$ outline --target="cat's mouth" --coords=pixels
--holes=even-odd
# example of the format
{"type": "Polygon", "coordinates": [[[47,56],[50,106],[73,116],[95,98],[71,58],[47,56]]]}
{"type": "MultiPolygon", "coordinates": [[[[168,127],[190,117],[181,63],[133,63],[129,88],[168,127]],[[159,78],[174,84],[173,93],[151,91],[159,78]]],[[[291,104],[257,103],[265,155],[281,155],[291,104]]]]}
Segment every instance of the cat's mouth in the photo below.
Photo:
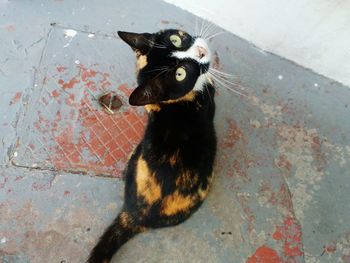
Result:
{"type": "Polygon", "coordinates": [[[197,37],[199,38],[196,38],[193,44],[188,50],[184,51],[176,51],[172,53],[172,56],[181,59],[189,58],[194,60],[198,62],[200,64],[208,64],[210,61],[211,57],[211,53],[209,48],[206,42],[203,38],[197,37]]]}

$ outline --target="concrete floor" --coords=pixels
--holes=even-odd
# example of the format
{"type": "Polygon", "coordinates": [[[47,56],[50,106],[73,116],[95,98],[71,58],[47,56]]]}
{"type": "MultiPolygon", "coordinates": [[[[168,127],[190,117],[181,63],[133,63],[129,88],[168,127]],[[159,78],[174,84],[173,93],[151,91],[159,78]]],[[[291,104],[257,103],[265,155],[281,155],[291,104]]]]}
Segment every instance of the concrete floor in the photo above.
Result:
{"type": "MultiPolygon", "coordinates": [[[[146,1],[4,1],[0,2],[0,139],[0,262],[83,262],[96,239],[117,213],[122,203],[123,182],[119,177],[130,152],[141,136],[146,117],[143,109],[128,107],[127,96],[135,85],[134,58],[130,50],[115,34],[117,30],[154,32],[160,29],[174,27],[193,32],[196,19],[193,15],[158,0],[146,1]],[[115,91],[124,104],[115,115],[110,115],[97,104],[97,97],[107,91],[115,91]]],[[[219,143],[216,165],[216,177],[211,194],[199,211],[187,222],[176,227],[147,232],[138,236],[125,245],[115,258],[115,262],[241,262],[249,263],[296,262],[350,262],[350,89],[281,58],[265,52],[229,33],[213,39],[210,44],[217,68],[235,75],[233,87],[245,94],[240,96],[222,87],[218,88],[216,121],[219,143]]]]}

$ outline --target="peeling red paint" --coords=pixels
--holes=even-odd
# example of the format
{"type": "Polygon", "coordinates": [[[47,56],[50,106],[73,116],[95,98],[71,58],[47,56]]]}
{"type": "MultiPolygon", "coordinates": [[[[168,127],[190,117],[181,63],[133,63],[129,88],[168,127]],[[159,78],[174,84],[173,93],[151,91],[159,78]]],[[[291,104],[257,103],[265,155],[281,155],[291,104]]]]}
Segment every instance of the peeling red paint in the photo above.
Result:
{"type": "Polygon", "coordinates": [[[25,177],[23,176],[16,176],[14,180],[15,181],[19,181],[23,179],[25,177]]]}
{"type": "Polygon", "coordinates": [[[293,214],[294,209],[293,208],[293,204],[291,199],[291,195],[289,191],[288,187],[285,183],[281,183],[280,187],[278,191],[274,191],[272,184],[271,180],[270,182],[263,182],[259,190],[259,194],[262,196],[266,196],[268,198],[268,202],[275,207],[279,207],[285,209],[292,214],[293,214]]]}
{"type": "Polygon", "coordinates": [[[243,131],[242,129],[238,127],[237,123],[233,120],[231,119],[227,119],[228,128],[227,133],[224,138],[222,143],[222,147],[227,148],[233,148],[240,139],[243,139],[243,131]]]}
{"type": "Polygon", "coordinates": [[[249,206],[248,208],[248,206],[242,198],[238,198],[240,199],[240,203],[242,206],[242,207],[247,219],[247,227],[246,229],[249,234],[252,233],[252,232],[254,229],[255,220],[256,218],[253,212],[249,206]]]}
{"type": "Polygon", "coordinates": [[[219,56],[217,51],[216,50],[213,54],[213,60],[212,67],[216,69],[219,69],[221,67],[220,60],[219,56]]]}
{"type": "MultiPolygon", "coordinates": [[[[62,74],[55,75],[56,80],[62,89],[67,90],[61,93],[60,89],[54,89],[49,94],[51,103],[63,104],[61,110],[57,111],[55,115],[50,114],[50,120],[46,119],[46,112],[38,112],[39,120],[34,123],[35,128],[45,135],[49,133],[52,137],[55,143],[53,147],[49,145],[50,159],[56,169],[85,171],[100,174],[109,174],[115,176],[120,175],[126,163],[127,159],[135,144],[137,144],[142,137],[147,115],[137,113],[136,108],[124,108],[113,115],[107,114],[92,95],[92,91],[96,94],[101,93],[112,85],[109,79],[109,73],[99,71],[80,64],[77,65],[78,73],[68,79],[66,75],[67,74],[66,67],[61,66],[57,68],[57,72],[62,74]]],[[[117,89],[122,99],[127,100],[128,95],[133,91],[127,84],[121,84],[117,89]]]]}
{"type": "Polygon", "coordinates": [[[330,244],[326,245],[324,249],[325,251],[325,252],[329,253],[333,253],[336,252],[336,246],[333,244],[330,244]]]}
{"type": "Polygon", "coordinates": [[[283,262],[281,258],[280,258],[275,250],[266,246],[262,246],[258,248],[252,256],[247,259],[246,263],[281,263],[283,262]]]}
{"type": "Polygon", "coordinates": [[[75,84],[80,83],[80,80],[76,79],[77,78],[72,78],[72,79],[67,82],[66,82],[62,79],[61,78],[58,82],[64,90],[65,89],[71,89],[73,88],[75,84]]]}
{"type": "Polygon", "coordinates": [[[61,93],[56,90],[54,90],[51,92],[51,96],[54,97],[58,97],[60,94],[61,93]]]}
{"type": "Polygon", "coordinates": [[[91,78],[95,77],[96,76],[98,72],[90,69],[84,68],[86,67],[81,66],[82,71],[81,74],[82,82],[83,80],[85,82],[91,78]]]}
{"type": "Polygon", "coordinates": [[[241,163],[241,159],[239,160],[236,159],[235,161],[234,159],[231,165],[231,172],[233,172],[233,173],[247,181],[250,181],[250,179],[247,174],[248,164],[247,165],[247,161],[245,158],[241,163]]]}
{"type": "Polygon", "coordinates": [[[65,101],[66,105],[71,106],[73,106],[75,102],[75,95],[73,94],[69,94],[65,101]]]}
{"type": "Polygon", "coordinates": [[[68,67],[61,66],[57,66],[56,68],[58,72],[64,72],[67,68],[68,67]]]}
{"type": "Polygon", "coordinates": [[[284,154],[283,154],[281,155],[280,155],[278,160],[277,162],[277,166],[280,168],[285,168],[287,171],[289,176],[292,169],[292,164],[289,162],[284,154]]]}
{"type": "Polygon", "coordinates": [[[52,185],[52,182],[51,181],[48,181],[44,182],[34,182],[32,185],[32,189],[36,191],[44,191],[50,189],[52,185]]]}
{"type": "Polygon", "coordinates": [[[46,106],[49,104],[48,100],[44,97],[42,98],[41,99],[42,103],[46,106]]]}
{"type": "Polygon", "coordinates": [[[317,135],[315,135],[311,137],[311,148],[313,157],[316,164],[317,170],[320,171],[324,170],[324,169],[327,164],[327,160],[325,156],[325,154],[322,150],[322,148],[323,140],[317,135]]]}
{"type": "Polygon", "coordinates": [[[10,102],[9,105],[12,105],[18,103],[22,96],[22,92],[17,92],[10,102]]]}
{"type": "Polygon", "coordinates": [[[42,114],[40,110],[38,112],[37,110],[38,117],[39,119],[35,122],[34,123],[34,127],[39,131],[44,132],[48,130],[50,126],[50,121],[45,118],[42,114]]]}
{"type": "MultiPolygon", "coordinates": [[[[292,197],[288,187],[286,183],[282,183],[284,184],[281,184],[278,194],[278,202],[281,206],[285,208],[291,213],[295,212],[294,211],[292,200],[292,197]]],[[[301,228],[300,230],[300,235],[301,233],[301,228]]]]}
{"type": "Polygon", "coordinates": [[[295,219],[289,216],[284,221],[283,225],[281,226],[277,226],[276,229],[275,234],[274,232],[273,237],[275,240],[279,240],[284,242],[283,251],[285,256],[294,257],[302,256],[303,254],[302,234],[300,225],[297,223],[295,219]]]}
{"type": "Polygon", "coordinates": [[[220,142],[219,145],[220,148],[229,151],[225,151],[227,155],[225,158],[219,159],[225,161],[223,165],[231,167],[227,171],[227,176],[236,176],[240,178],[244,181],[250,181],[247,171],[251,163],[251,159],[246,156],[245,152],[242,150],[248,143],[248,141],[242,130],[233,119],[227,119],[226,121],[228,128],[226,133],[220,142]],[[234,156],[235,157],[232,161],[231,157],[233,152],[235,153],[234,156]],[[241,150],[236,152],[236,148],[240,148],[241,147],[243,148],[241,150]]]}

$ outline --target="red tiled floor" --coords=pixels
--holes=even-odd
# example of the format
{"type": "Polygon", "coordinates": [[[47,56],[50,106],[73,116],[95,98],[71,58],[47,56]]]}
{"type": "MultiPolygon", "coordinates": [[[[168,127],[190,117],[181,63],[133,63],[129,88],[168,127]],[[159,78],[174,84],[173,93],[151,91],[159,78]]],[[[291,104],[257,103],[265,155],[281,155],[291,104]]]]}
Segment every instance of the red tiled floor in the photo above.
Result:
{"type": "MultiPolygon", "coordinates": [[[[112,176],[119,176],[132,149],[141,139],[146,118],[144,111],[129,106],[127,100],[132,88],[125,83],[119,83],[109,70],[111,67],[102,66],[96,63],[85,64],[81,63],[71,63],[65,53],[60,64],[47,63],[48,66],[42,68],[37,78],[37,83],[42,83],[41,87],[37,87],[30,102],[31,104],[28,110],[31,114],[24,121],[31,136],[21,138],[17,150],[20,154],[14,159],[15,163],[29,167],[35,161],[38,167],[74,171],[88,171],[97,174],[102,174],[112,176]],[[99,103],[97,98],[108,91],[115,92],[124,105],[113,114],[108,113],[99,103]],[[26,150],[29,146],[33,146],[30,152],[26,150]]],[[[49,42],[61,37],[57,32],[53,32],[49,42]]],[[[44,65],[49,58],[50,51],[44,54],[44,65]]],[[[79,46],[80,52],[86,56],[84,46],[79,46]]],[[[79,56],[75,52],[72,56],[79,56]]],[[[85,49],[91,49],[88,45],[85,49]]],[[[68,51],[63,49],[63,53],[68,51]]]]}

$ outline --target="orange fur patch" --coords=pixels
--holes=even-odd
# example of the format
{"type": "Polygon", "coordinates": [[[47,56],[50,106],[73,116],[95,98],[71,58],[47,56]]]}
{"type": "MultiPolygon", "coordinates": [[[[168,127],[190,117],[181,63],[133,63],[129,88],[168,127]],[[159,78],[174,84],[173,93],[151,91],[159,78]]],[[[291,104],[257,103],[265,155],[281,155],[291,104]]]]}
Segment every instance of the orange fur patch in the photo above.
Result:
{"type": "Polygon", "coordinates": [[[193,187],[198,181],[198,177],[197,175],[190,172],[190,171],[186,171],[179,175],[176,181],[176,186],[180,188],[181,189],[187,189],[193,187]]]}
{"type": "Polygon", "coordinates": [[[154,175],[150,170],[148,166],[146,161],[141,157],[138,159],[137,166],[136,182],[137,184],[137,195],[143,197],[146,203],[150,205],[152,204],[161,198],[161,187],[157,181],[154,175]]]}
{"type": "Polygon", "coordinates": [[[142,69],[148,64],[147,57],[146,55],[138,55],[137,58],[136,67],[137,71],[141,70],[142,69]]]}
{"type": "Polygon", "coordinates": [[[212,182],[213,174],[208,178],[208,183],[206,188],[204,189],[200,188],[198,191],[198,193],[200,200],[202,200],[203,201],[207,196],[209,192],[212,182]]]}
{"type": "Polygon", "coordinates": [[[167,104],[174,103],[184,101],[193,101],[196,95],[196,92],[192,91],[189,92],[184,96],[174,100],[169,100],[161,102],[167,104]]]}
{"type": "Polygon", "coordinates": [[[120,215],[120,224],[124,227],[126,228],[129,227],[132,220],[132,219],[129,215],[128,213],[124,212],[123,211],[120,215]]]}
{"type": "MultiPolygon", "coordinates": [[[[175,103],[185,101],[193,101],[196,95],[197,94],[193,91],[191,91],[184,96],[177,99],[173,100],[162,101],[162,103],[167,104],[175,103]]],[[[144,106],[147,112],[158,112],[161,110],[161,106],[158,104],[149,104],[144,106]]]]}
{"type": "Polygon", "coordinates": [[[161,108],[160,107],[158,104],[149,104],[144,106],[147,112],[155,111],[156,112],[160,111],[161,108]]]}
{"type": "Polygon", "coordinates": [[[185,212],[185,211],[190,209],[191,208],[195,205],[195,198],[192,196],[186,196],[186,197],[182,195],[177,191],[176,191],[172,194],[167,196],[163,199],[162,204],[161,212],[163,215],[170,216],[175,215],[180,212],[185,212]]]}
{"type": "Polygon", "coordinates": [[[201,187],[198,191],[198,193],[200,200],[204,200],[207,196],[208,195],[210,186],[208,184],[206,188],[207,189],[202,189],[201,187]]]}

